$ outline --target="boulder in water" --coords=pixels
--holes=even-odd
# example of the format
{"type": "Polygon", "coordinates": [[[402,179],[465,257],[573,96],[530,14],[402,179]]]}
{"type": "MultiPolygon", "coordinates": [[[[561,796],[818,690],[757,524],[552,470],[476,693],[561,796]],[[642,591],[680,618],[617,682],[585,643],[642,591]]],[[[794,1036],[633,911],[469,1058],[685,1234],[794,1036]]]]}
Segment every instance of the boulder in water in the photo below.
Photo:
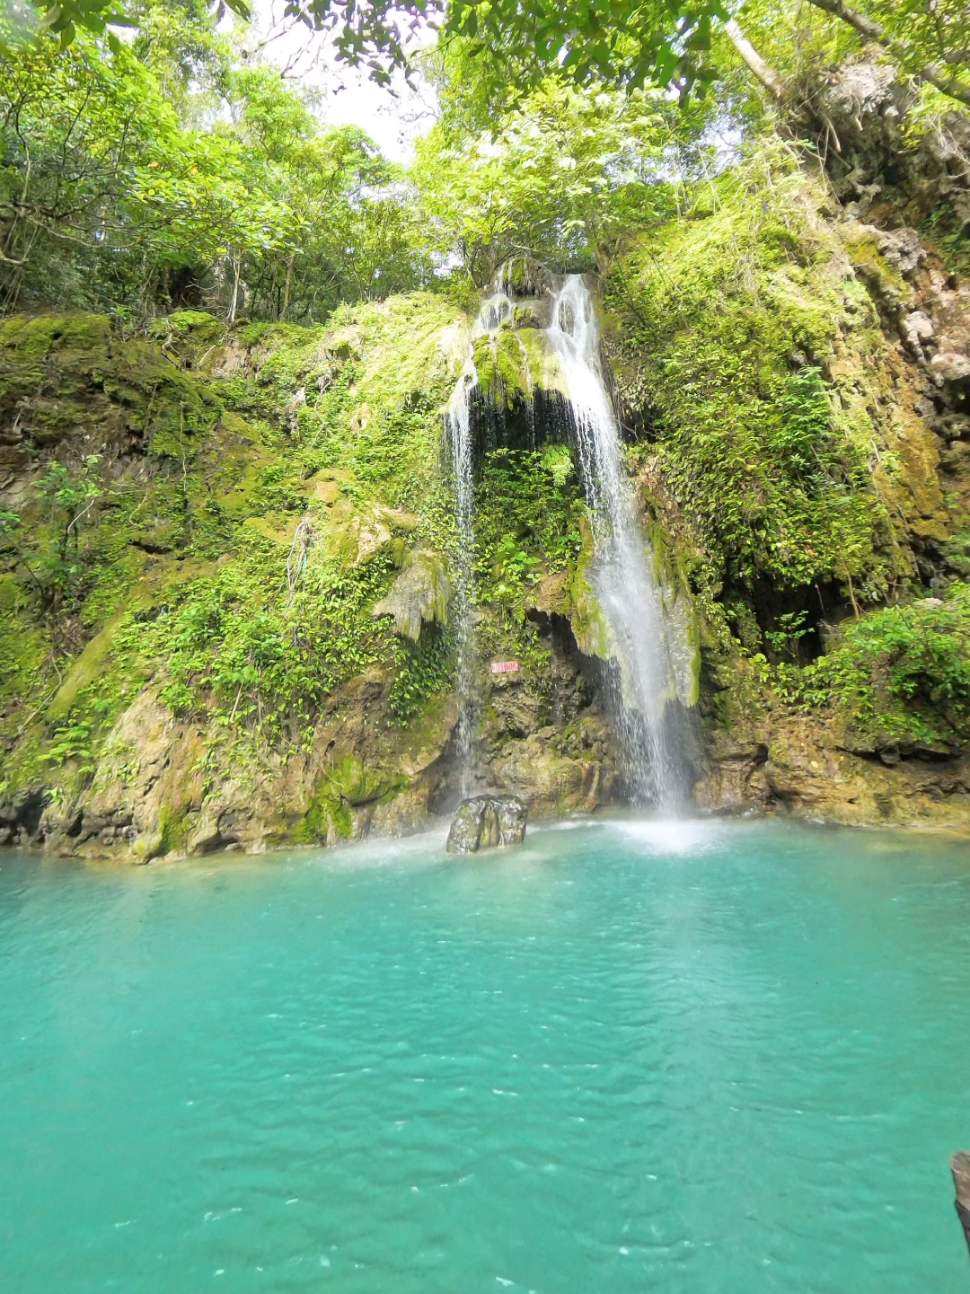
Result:
{"type": "Polygon", "coordinates": [[[449,853],[471,853],[487,847],[516,845],[524,840],[528,809],[524,801],[514,796],[479,795],[464,799],[456,811],[449,834],[446,848],[449,853]]]}

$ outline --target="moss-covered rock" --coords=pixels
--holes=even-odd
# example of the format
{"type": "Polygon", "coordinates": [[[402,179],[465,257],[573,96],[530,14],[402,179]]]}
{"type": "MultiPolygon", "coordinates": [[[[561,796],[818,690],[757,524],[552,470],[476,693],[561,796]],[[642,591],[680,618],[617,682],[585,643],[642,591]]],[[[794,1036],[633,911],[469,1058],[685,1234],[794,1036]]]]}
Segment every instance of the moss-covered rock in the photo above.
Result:
{"type": "MultiPolygon", "coordinates": [[[[0,411],[6,414],[12,469],[0,495],[0,681],[1,803],[25,802],[5,834],[84,855],[121,850],[135,862],[232,846],[257,850],[283,843],[333,841],[372,828],[406,830],[453,793],[454,647],[448,612],[455,533],[450,484],[442,454],[442,410],[462,362],[463,317],[440,298],[418,295],[338,313],[328,328],[257,327],[230,332],[206,314],[182,311],[155,324],[145,338],[123,338],[97,316],[39,317],[0,324],[0,411]]],[[[555,654],[539,642],[545,630],[524,617],[534,579],[522,580],[515,551],[501,550],[494,583],[513,580],[514,598],[493,620],[492,643],[529,658],[539,708],[555,654]]],[[[533,546],[536,580],[563,569],[570,540],[554,534],[559,504],[533,546]]],[[[561,463],[543,476],[554,493],[568,468],[561,463]]],[[[493,497],[495,526],[501,525],[501,501],[493,497]]],[[[546,811],[559,803],[546,787],[546,811]]]]}
{"type": "Polygon", "coordinates": [[[392,616],[397,632],[417,643],[424,623],[448,624],[448,608],[451,598],[451,586],[443,560],[439,555],[424,549],[406,553],[401,570],[386,596],[374,605],[373,616],[392,616]]]}
{"type": "Polygon", "coordinates": [[[191,451],[193,439],[209,431],[221,412],[218,399],[163,354],[157,346],[138,339],[121,339],[113,335],[108,320],[94,314],[19,316],[0,322],[0,461],[24,469],[43,452],[71,453],[83,446],[96,452],[122,453],[149,446],[154,453],[182,458],[191,451]]]}

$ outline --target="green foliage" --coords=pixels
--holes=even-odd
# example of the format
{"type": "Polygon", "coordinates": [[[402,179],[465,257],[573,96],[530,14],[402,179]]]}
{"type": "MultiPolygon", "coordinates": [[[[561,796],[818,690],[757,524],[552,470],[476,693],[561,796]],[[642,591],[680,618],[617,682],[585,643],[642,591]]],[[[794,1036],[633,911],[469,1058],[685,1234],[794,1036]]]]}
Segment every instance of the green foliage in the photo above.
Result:
{"type": "Polygon", "coordinates": [[[780,420],[772,429],[772,448],[784,459],[793,475],[805,478],[825,469],[825,454],[833,449],[832,407],[827,387],[818,366],[805,366],[787,376],[784,390],[778,399],[780,420]]]}
{"type": "Polygon", "coordinates": [[[266,741],[302,741],[325,699],[345,680],[388,658],[392,649],[386,633],[370,616],[370,608],[387,586],[387,565],[377,560],[355,571],[345,571],[332,563],[313,564],[291,604],[286,593],[284,554],[264,553],[260,544],[216,577],[202,578],[180,589],[178,601],[163,605],[149,621],[133,618],[116,636],[118,652],[163,665],[164,677],[160,698],[178,714],[206,713],[218,728],[258,732],[266,741]]]}
{"type": "MultiPolygon", "coordinates": [[[[330,33],[339,59],[366,66],[379,84],[388,84],[392,69],[407,69],[406,32],[423,21],[444,25],[451,39],[459,35],[491,53],[490,82],[503,87],[500,67],[526,78],[561,66],[579,82],[592,76],[609,76],[625,84],[641,85],[649,78],[664,86],[674,80],[683,85],[708,80],[703,55],[710,45],[712,21],[726,16],[720,0],[682,0],[644,5],[641,0],[592,0],[577,11],[542,0],[454,0],[448,5],[442,0],[371,0],[366,5],[347,0],[312,0],[297,10],[305,22],[330,33]]],[[[100,35],[109,22],[126,21],[108,0],[69,0],[56,5],[47,0],[32,0],[65,46],[73,41],[78,26],[100,35]]],[[[243,0],[232,0],[228,7],[245,17],[249,10],[243,0]]],[[[116,36],[107,36],[112,49],[119,45],[116,36]]],[[[129,12],[138,12],[132,4],[120,8],[129,12]]]]}
{"type": "Polygon", "coordinates": [[[477,573],[484,582],[490,599],[516,606],[542,574],[558,574],[574,564],[582,545],[579,522],[585,511],[580,488],[567,452],[551,446],[542,452],[501,450],[486,455],[476,490],[476,514],[477,573]]]}
{"type": "MultiPolygon", "coordinates": [[[[42,508],[43,521],[29,538],[34,542],[20,549],[19,562],[40,594],[44,610],[54,610],[81,597],[87,564],[81,550],[81,535],[94,507],[102,497],[103,486],[98,469],[101,455],[87,455],[79,469],[71,470],[55,460],[49,464],[45,473],[34,486],[34,493],[42,508]]],[[[5,514],[12,519],[5,524],[8,533],[22,527],[22,518],[17,514],[5,514]]]]}
{"type": "Polygon", "coordinates": [[[557,78],[549,78],[526,98],[471,133],[447,111],[448,95],[457,94],[453,82],[445,84],[445,117],[426,139],[420,141],[413,173],[442,255],[458,253],[474,282],[484,285],[507,258],[525,252],[554,263],[606,262],[625,232],[651,226],[674,212],[671,185],[664,180],[661,163],[664,148],[672,139],[670,105],[658,96],[637,92],[628,96],[615,92],[579,92],[557,78]]]}
{"type": "Polygon", "coordinates": [[[7,510],[0,510],[0,539],[5,536],[11,534],[22,526],[22,521],[18,513],[7,510]]]}
{"type": "MultiPolygon", "coordinates": [[[[0,575],[0,730],[8,747],[20,735],[43,699],[49,699],[52,694],[52,682],[57,683],[49,664],[51,642],[47,630],[27,615],[27,598],[17,578],[9,574],[0,575]]],[[[6,780],[5,770],[0,775],[0,784],[6,780]]]]}
{"type": "Polygon", "coordinates": [[[310,0],[303,11],[316,26],[332,32],[340,58],[368,66],[378,83],[388,81],[390,68],[408,66],[401,15],[442,25],[450,40],[457,36],[473,42],[490,56],[484,75],[499,92],[507,88],[509,77],[528,83],[561,66],[576,82],[607,76],[626,85],[638,86],[651,79],[661,85],[703,83],[707,77],[702,55],[710,45],[712,21],[727,16],[720,0],[682,0],[644,4],[642,0],[591,0],[580,7],[553,4],[548,0],[406,0],[374,0],[364,5],[345,0],[310,0]]]}
{"type": "Polygon", "coordinates": [[[950,112],[955,101],[970,102],[970,19],[962,0],[942,0],[929,6],[922,0],[863,0],[850,6],[830,0],[810,0],[809,4],[779,3],[775,0],[749,0],[737,11],[746,35],[789,85],[804,86],[827,68],[847,58],[857,58],[861,49],[895,60],[905,77],[945,91],[950,112]]]}
{"type": "Polygon", "coordinates": [[[51,304],[131,306],[133,297],[163,288],[167,273],[214,257],[230,241],[264,239],[273,217],[259,187],[251,191],[240,171],[241,157],[229,139],[205,139],[182,129],[177,114],[149,69],[125,46],[106,59],[96,41],[79,37],[66,54],[46,40],[0,54],[0,104],[3,126],[0,135],[0,207],[5,249],[3,289],[7,307],[19,300],[51,304]]]}
{"type": "Polygon", "coordinates": [[[649,436],[637,453],[666,484],[693,538],[695,584],[717,593],[724,583],[754,588],[758,580],[786,589],[834,580],[861,585],[873,602],[884,595],[891,572],[891,531],[884,503],[874,490],[868,461],[877,432],[851,387],[844,392],[826,378],[840,327],[855,330],[863,344],[882,345],[872,311],[861,287],[828,268],[835,249],[821,238],[803,178],[783,158],[758,156],[720,179],[715,206],[641,244],[607,283],[607,302],[623,325],[616,371],[627,401],[643,410],[649,436]]]}
{"type": "MultiPolygon", "coordinates": [[[[65,0],[54,5],[47,0],[32,0],[34,7],[42,12],[44,28],[59,37],[59,48],[64,49],[74,41],[79,29],[102,36],[112,53],[118,53],[122,48],[120,40],[110,27],[131,27],[140,19],[142,27],[150,31],[157,26],[151,22],[153,6],[136,3],[119,4],[112,0],[65,0]]],[[[244,19],[250,17],[250,9],[242,0],[219,0],[217,16],[221,18],[227,7],[244,19]]]]}
{"type": "Polygon", "coordinates": [[[364,133],[355,127],[323,130],[302,96],[288,88],[272,68],[233,65],[232,48],[191,5],[183,11],[162,3],[147,5],[141,37],[106,54],[98,39],[81,35],[64,51],[48,38],[0,49],[0,305],[36,304],[105,309],[124,319],[144,317],[159,306],[213,304],[234,320],[246,311],[251,317],[322,319],[340,302],[380,297],[425,282],[431,270],[401,172],[384,160],[364,133]]]}
{"type": "Polygon", "coordinates": [[[86,775],[94,772],[96,765],[92,743],[92,725],[87,722],[75,722],[57,728],[47,749],[40,757],[40,762],[58,767],[70,762],[77,764],[80,775],[86,775]]]}
{"type": "MultiPolygon", "coordinates": [[[[14,754],[4,758],[4,780],[18,785],[52,781],[76,791],[104,757],[110,727],[149,683],[174,714],[206,725],[213,760],[247,759],[268,747],[286,755],[304,749],[345,683],[371,670],[388,681],[391,721],[403,726],[416,721],[449,680],[453,653],[448,635],[429,625],[416,649],[400,642],[372,607],[386,594],[409,545],[445,554],[453,540],[452,506],[441,463],[441,408],[454,381],[456,361],[442,341],[455,332],[459,314],[441,298],[419,294],[339,312],[329,329],[257,324],[243,331],[243,372],[229,381],[207,380],[196,366],[205,355],[219,363],[225,331],[208,315],[184,310],[152,327],[154,342],[114,337],[104,318],[46,316],[0,323],[0,407],[47,450],[33,487],[16,511],[5,510],[0,550],[0,741],[14,754]],[[113,441],[139,446],[129,460],[84,455],[81,447],[113,441]],[[302,559],[289,561],[298,521],[308,538],[302,559]]],[[[320,810],[323,824],[350,822],[339,793],[320,810]]]]}
{"type": "Polygon", "coordinates": [[[885,607],[847,624],[825,655],[803,669],[781,666],[776,673],[779,689],[789,702],[810,709],[826,707],[842,718],[862,740],[871,740],[877,747],[893,743],[934,747],[961,746],[970,741],[970,584],[955,583],[943,599],[925,599],[906,605],[885,607]]]}
{"type": "Polygon", "coordinates": [[[431,274],[417,211],[401,169],[387,162],[362,130],[352,126],[322,131],[304,101],[283,87],[277,73],[270,68],[235,68],[227,78],[227,96],[238,124],[233,132],[252,163],[251,183],[273,193],[282,213],[279,244],[243,251],[239,268],[250,299],[250,312],[263,317],[322,320],[341,302],[382,298],[424,284],[431,274]]]}
{"type": "Polygon", "coordinates": [[[475,493],[476,598],[486,614],[479,628],[480,649],[487,655],[515,654],[526,664],[541,666],[549,661],[547,651],[541,646],[536,626],[528,616],[542,580],[559,576],[563,589],[582,549],[581,525],[586,507],[568,449],[551,445],[542,452],[500,450],[485,456],[475,493]]]}
{"type": "Polygon", "coordinates": [[[440,626],[435,623],[423,626],[418,643],[397,640],[396,647],[400,670],[391,689],[390,700],[391,715],[395,723],[405,726],[421,711],[430,699],[444,691],[453,682],[455,665],[454,643],[450,635],[440,626]]]}
{"type": "MultiPolygon", "coordinates": [[[[483,96],[506,104],[511,94],[532,88],[552,72],[585,86],[595,82],[634,88],[649,84],[675,87],[682,102],[705,95],[723,72],[726,22],[740,18],[750,33],[783,63],[804,60],[806,47],[817,46],[819,29],[853,48],[875,41],[897,61],[908,76],[922,79],[964,104],[970,102],[970,20],[962,0],[936,0],[930,7],[922,0],[861,0],[851,7],[836,0],[809,0],[809,5],[758,0],[730,7],[718,0],[589,0],[579,7],[543,0],[449,0],[310,0],[291,6],[291,14],[329,34],[339,60],[368,67],[377,84],[389,84],[393,70],[411,71],[407,40],[416,27],[427,24],[444,28],[446,49],[455,42],[465,45],[478,61],[483,96]]],[[[113,53],[124,47],[106,25],[150,19],[154,6],[131,1],[119,12],[109,0],[32,0],[45,16],[45,27],[59,34],[62,49],[74,40],[78,26],[105,38],[113,53]]],[[[249,11],[243,0],[230,0],[229,7],[245,18],[249,11]]]]}
{"type": "Polygon", "coordinates": [[[806,623],[808,617],[805,611],[780,614],[777,619],[777,628],[764,634],[765,639],[777,654],[784,655],[794,655],[797,648],[797,643],[810,632],[810,628],[806,623]]]}

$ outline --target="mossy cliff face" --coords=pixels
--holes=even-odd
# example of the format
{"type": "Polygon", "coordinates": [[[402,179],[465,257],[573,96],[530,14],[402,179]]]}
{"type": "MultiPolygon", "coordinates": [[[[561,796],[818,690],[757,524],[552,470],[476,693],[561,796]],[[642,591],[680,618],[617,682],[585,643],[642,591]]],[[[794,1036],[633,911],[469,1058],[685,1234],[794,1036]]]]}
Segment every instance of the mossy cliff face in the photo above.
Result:
{"type": "Polygon", "coordinates": [[[645,509],[666,537],[672,560],[686,575],[701,614],[704,658],[702,697],[710,740],[710,760],[697,788],[698,802],[712,808],[770,808],[841,821],[970,825],[970,655],[968,502],[970,295],[914,230],[863,225],[778,150],[756,157],[722,186],[711,206],[627,254],[607,283],[612,364],[634,442],[631,455],[645,509]]]}
{"type": "MultiPolygon", "coordinates": [[[[464,359],[468,321],[439,297],[418,295],[338,313],[326,328],[256,327],[229,333],[208,315],[183,311],[158,322],[150,337],[125,338],[96,316],[13,318],[0,327],[0,843],[30,841],[84,856],[111,851],[141,861],[235,845],[250,850],[412,828],[453,805],[454,652],[451,598],[455,538],[451,488],[442,451],[442,413],[464,359]]],[[[594,676],[563,619],[540,606],[549,580],[568,583],[575,546],[563,464],[528,453],[488,463],[480,484],[483,649],[523,664],[517,676],[481,680],[485,702],[481,747],[492,786],[525,793],[539,814],[594,806],[609,794],[615,776],[594,676]],[[539,525],[524,505],[538,496],[550,504],[539,525]]]]}
{"type": "MultiPolygon", "coordinates": [[[[325,328],[225,327],[207,315],[184,311],[159,321],[148,336],[124,336],[94,316],[9,318],[0,329],[0,843],[31,841],[57,851],[144,861],[234,846],[250,850],[412,829],[455,804],[455,521],[441,418],[467,354],[470,320],[442,297],[419,294],[339,312],[325,328]]],[[[628,250],[601,284],[605,341],[633,475],[660,572],[701,646],[697,688],[707,747],[697,758],[697,803],[712,810],[783,811],[845,821],[970,825],[970,292],[918,232],[866,223],[776,148],[722,179],[709,205],[628,250]]],[[[585,575],[593,549],[561,388],[544,339],[543,293],[537,290],[476,354],[481,381],[475,488],[477,636],[481,657],[480,779],[495,789],[523,793],[536,814],[590,809],[624,794],[603,700],[610,647],[585,575]],[[520,671],[492,676],[488,663],[513,658],[520,671]]]]}

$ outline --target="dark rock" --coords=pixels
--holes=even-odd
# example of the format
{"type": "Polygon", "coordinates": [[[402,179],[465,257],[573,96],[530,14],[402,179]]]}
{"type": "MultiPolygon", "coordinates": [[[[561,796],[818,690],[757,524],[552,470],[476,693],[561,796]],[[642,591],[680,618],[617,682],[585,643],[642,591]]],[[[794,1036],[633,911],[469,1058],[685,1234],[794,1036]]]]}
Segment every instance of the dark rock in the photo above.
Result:
{"type": "Polygon", "coordinates": [[[492,816],[495,832],[497,836],[497,820],[490,797],[472,797],[464,800],[460,803],[453,819],[446,847],[449,853],[469,853],[478,851],[481,847],[483,835],[486,834],[486,816],[492,816]]]}
{"type": "Polygon", "coordinates": [[[905,226],[892,231],[882,233],[879,244],[880,250],[887,261],[905,277],[911,276],[923,263],[928,254],[921,244],[919,233],[914,229],[905,226]]]}
{"type": "Polygon", "coordinates": [[[514,796],[498,796],[482,795],[467,798],[461,802],[454,816],[446,847],[449,853],[471,853],[487,847],[517,845],[524,840],[528,810],[524,801],[514,796]]]}
{"type": "Polygon", "coordinates": [[[970,1248],[970,1152],[959,1152],[951,1157],[951,1166],[956,1194],[956,1209],[963,1227],[968,1246],[970,1248]]]}
{"type": "Polygon", "coordinates": [[[548,301],[536,300],[530,300],[524,303],[517,303],[513,305],[512,318],[512,326],[516,329],[541,329],[549,326],[550,309],[548,301]]]}
{"type": "Polygon", "coordinates": [[[495,801],[499,830],[499,844],[503,846],[516,845],[523,843],[525,836],[528,813],[528,808],[525,802],[517,797],[512,796],[499,798],[495,801]]]}
{"type": "Polygon", "coordinates": [[[494,278],[492,286],[493,291],[504,291],[512,298],[539,298],[554,288],[554,278],[547,266],[527,256],[519,256],[506,261],[499,269],[494,278]]]}
{"type": "Polygon", "coordinates": [[[10,834],[6,843],[19,844],[39,837],[41,820],[48,797],[46,791],[41,788],[27,788],[17,792],[9,799],[0,804],[0,826],[8,830],[10,834]]]}

